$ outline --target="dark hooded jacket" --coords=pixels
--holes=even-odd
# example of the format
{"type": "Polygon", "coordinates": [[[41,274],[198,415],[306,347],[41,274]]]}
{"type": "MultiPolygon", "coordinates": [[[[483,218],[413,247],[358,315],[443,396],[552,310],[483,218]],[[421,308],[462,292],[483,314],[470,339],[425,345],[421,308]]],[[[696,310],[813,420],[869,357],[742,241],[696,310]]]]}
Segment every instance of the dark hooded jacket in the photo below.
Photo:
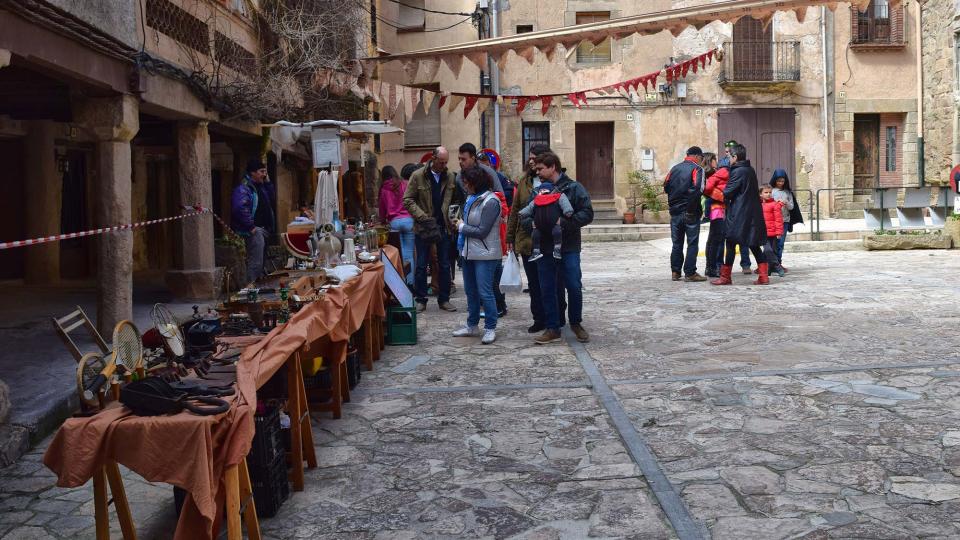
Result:
{"type": "Polygon", "coordinates": [[[771,187],[776,188],[775,184],[776,178],[784,178],[785,182],[783,189],[788,190],[793,197],[794,206],[793,209],[789,210],[789,223],[786,224],[788,232],[792,232],[793,225],[797,224],[804,223],[802,211],[796,196],[792,189],[789,176],[784,169],[775,169],[769,183],[771,187]]]}
{"type": "Polygon", "coordinates": [[[763,245],[767,242],[766,227],[759,195],[759,188],[756,173],[752,167],[749,160],[742,160],[730,166],[730,179],[723,191],[726,209],[726,238],[740,244],[755,247],[763,245]]]}

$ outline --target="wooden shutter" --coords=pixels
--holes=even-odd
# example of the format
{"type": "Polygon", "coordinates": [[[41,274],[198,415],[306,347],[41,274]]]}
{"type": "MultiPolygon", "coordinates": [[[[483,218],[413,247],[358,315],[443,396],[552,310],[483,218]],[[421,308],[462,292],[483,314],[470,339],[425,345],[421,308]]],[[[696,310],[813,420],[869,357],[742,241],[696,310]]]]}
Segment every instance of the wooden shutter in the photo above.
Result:
{"type": "MultiPolygon", "coordinates": [[[[577,63],[606,63],[611,61],[611,39],[607,38],[602,42],[596,45],[589,42],[584,42],[579,45],[577,51],[577,63]]],[[[610,19],[610,12],[581,12],[576,14],[576,25],[606,21],[610,19]]]]}

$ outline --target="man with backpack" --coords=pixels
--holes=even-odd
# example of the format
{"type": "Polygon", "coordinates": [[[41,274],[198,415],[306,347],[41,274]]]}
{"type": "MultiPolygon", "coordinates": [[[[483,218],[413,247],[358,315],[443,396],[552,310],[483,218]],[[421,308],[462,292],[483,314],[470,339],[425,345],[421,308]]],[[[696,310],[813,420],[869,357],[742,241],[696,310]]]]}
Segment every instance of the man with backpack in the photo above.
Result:
{"type": "Polygon", "coordinates": [[[671,261],[672,281],[680,281],[683,272],[685,282],[701,282],[707,279],[696,272],[696,260],[699,248],[700,221],[702,214],[701,199],[705,185],[704,172],[702,168],[703,153],[700,147],[694,146],[687,150],[685,159],[671,169],[664,181],[664,190],[668,196],[668,203],[671,220],[671,234],[672,244],[671,261]],[[687,246],[685,257],[683,246],[686,237],[687,246]]]}

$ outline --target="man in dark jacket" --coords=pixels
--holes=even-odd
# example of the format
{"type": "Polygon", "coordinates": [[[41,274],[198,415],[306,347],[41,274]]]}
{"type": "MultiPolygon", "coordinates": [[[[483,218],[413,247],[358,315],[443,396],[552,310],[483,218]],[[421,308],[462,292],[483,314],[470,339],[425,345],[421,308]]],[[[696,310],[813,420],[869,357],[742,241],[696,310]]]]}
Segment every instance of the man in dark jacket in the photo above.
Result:
{"type": "Polygon", "coordinates": [[[452,312],[457,309],[449,303],[451,291],[451,276],[450,259],[452,228],[448,210],[456,190],[455,176],[446,169],[449,156],[447,149],[441,146],[436,148],[428,164],[412,173],[411,178],[403,197],[403,204],[414,220],[415,245],[416,249],[415,290],[415,298],[418,312],[425,312],[427,301],[427,280],[426,271],[431,245],[436,245],[439,270],[439,281],[438,302],[441,310],[452,312]]]}
{"type": "Polygon", "coordinates": [[[266,166],[259,158],[253,158],[247,164],[245,176],[232,192],[231,201],[231,228],[245,240],[247,269],[246,282],[252,283],[262,276],[266,239],[275,226],[273,222],[272,195],[266,166]]]}
{"type": "Polygon", "coordinates": [[[703,152],[699,147],[695,146],[688,149],[685,160],[672,167],[664,182],[664,189],[668,196],[669,211],[671,218],[671,234],[672,244],[671,261],[672,281],[680,281],[682,269],[685,275],[683,280],[687,282],[701,282],[707,279],[696,272],[696,260],[699,248],[700,219],[702,215],[701,199],[705,185],[704,172],[702,168],[703,152]],[[686,258],[684,254],[683,245],[685,236],[687,241],[686,258]]]}
{"type": "Polygon", "coordinates": [[[767,240],[766,227],[759,195],[759,187],[756,173],[747,159],[746,149],[739,144],[730,149],[731,160],[729,181],[723,191],[726,209],[726,250],[724,263],[721,267],[720,278],[712,281],[713,285],[728,285],[732,283],[732,268],[737,244],[747,245],[758,262],[759,278],[754,283],[760,285],[768,284],[768,262],[761,262],[766,260],[760,248],[767,240]]]}
{"type": "MultiPolygon", "coordinates": [[[[550,152],[539,155],[535,160],[539,178],[552,183],[557,191],[565,195],[574,209],[570,218],[561,218],[562,240],[560,261],[548,256],[537,260],[539,277],[544,309],[546,329],[542,335],[534,341],[538,344],[547,344],[560,339],[559,308],[557,300],[557,289],[561,287],[566,289],[568,301],[568,321],[579,342],[589,342],[589,335],[582,325],[582,275],[580,265],[581,239],[581,228],[593,222],[594,214],[590,197],[584,186],[567,176],[562,170],[559,157],[550,152]]],[[[554,239],[547,239],[544,244],[552,244],[554,239]]]]}
{"type": "MultiPolygon", "coordinates": [[[[534,323],[527,329],[528,333],[539,333],[546,329],[546,325],[537,262],[528,260],[532,253],[532,220],[525,221],[520,218],[519,211],[528,205],[536,193],[536,188],[541,183],[537,173],[535,160],[538,156],[552,151],[546,144],[535,144],[529,148],[527,173],[517,184],[507,226],[506,240],[508,248],[521,257],[527,281],[527,287],[530,300],[530,309],[534,323]]],[[[557,287],[557,295],[559,322],[560,327],[565,325],[566,302],[563,287],[557,287]]]]}

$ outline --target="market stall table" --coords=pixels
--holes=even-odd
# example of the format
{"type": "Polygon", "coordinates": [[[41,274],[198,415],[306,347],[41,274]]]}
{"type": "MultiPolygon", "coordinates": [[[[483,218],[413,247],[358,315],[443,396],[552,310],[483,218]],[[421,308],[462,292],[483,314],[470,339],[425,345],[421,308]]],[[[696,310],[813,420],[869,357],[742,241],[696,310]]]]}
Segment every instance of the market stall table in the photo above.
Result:
{"type": "MultiPolygon", "coordinates": [[[[254,430],[253,423],[257,389],[286,363],[294,377],[300,373],[300,349],[323,338],[336,345],[335,354],[345,355],[348,337],[366,324],[370,335],[373,321],[384,316],[383,265],[378,262],[366,266],[360,276],[341,287],[331,289],[320,299],[307,305],[284,323],[245,349],[237,365],[237,395],[228,398],[232,406],[227,412],[212,416],[200,416],[185,412],[173,415],[145,417],[133,415],[129,409],[115,402],[96,415],[68,419],[57,433],[44,457],[44,464],[56,473],[60,487],[79,487],[92,477],[95,489],[98,539],[109,535],[105,479],[110,484],[125,538],[136,538],[116,464],[121,464],[152,482],[170,483],[188,492],[175,533],[175,539],[212,538],[219,522],[218,509],[226,502],[228,538],[240,539],[240,510],[243,505],[249,537],[259,538],[259,529],[253,504],[242,504],[250,495],[250,485],[244,457],[249,453],[254,430]]],[[[303,449],[314,450],[311,442],[308,447],[303,439],[311,430],[303,401],[302,386],[297,386],[293,401],[296,430],[293,461],[302,487],[303,449]]],[[[394,249],[386,247],[388,258],[396,267],[399,253],[394,249]]]]}

